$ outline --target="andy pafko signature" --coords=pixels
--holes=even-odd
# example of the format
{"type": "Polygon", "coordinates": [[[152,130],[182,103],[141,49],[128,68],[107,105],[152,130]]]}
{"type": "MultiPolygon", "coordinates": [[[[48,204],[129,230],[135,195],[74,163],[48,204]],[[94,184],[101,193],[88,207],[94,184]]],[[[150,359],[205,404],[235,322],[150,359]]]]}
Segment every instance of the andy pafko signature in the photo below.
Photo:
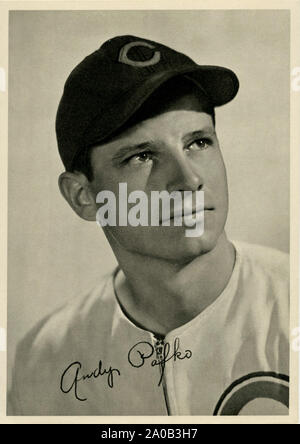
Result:
{"type": "MultiPolygon", "coordinates": [[[[158,386],[160,385],[163,379],[165,368],[166,362],[173,359],[173,361],[186,359],[190,359],[192,356],[192,351],[187,349],[183,352],[179,351],[180,344],[180,340],[177,336],[174,341],[172,352],[171,349],[170,343],[167,342],[162,345],[160,350],[156,352],[157,359],[152,359],[151,364],[152,367],[159,366],[161,372],[159,381],[158,386]]],[[[135,345],[131,348],[128,354],[128,360],[131,365],[136,368],[142,367],[147,359],[151,358],[155,352],[155,348],[150,343],[145,341],[141,341],[135,345]]]]}
{"type": "Polygon", "coordinates": [[[102,376],[107,375],[107,383],[110,388],[113,388],[113,382],[114,372],[120,376],[121,372],[117,369],[110,366],[109,369],[104,369],[101,359],[98,364],[98,367],[91,372],[84,375],[82,375],[80,371],[82,367],[81,362],[77,361],[70,364],[64,371],[61,378],[60,384],[60,388],[63,393],[69,393],[74,388],[74,394],[76,399],[80,401],[86,401],[88,398],[83,398],[79,396],[78,391],[78,386],[79,382],[84,381],[88,379],[95,378],[102,376]]]}
{"type": "MultiPolygon", "coordinates": [[[[160,370],[160,377],[158,387],[161,383],[164,375],[166,362],[173,360],[174,362],[177,360],[189,359],[193,356],[191,350],[180,351],[180,340],[177,336],[174,341],[173,347],[167,342],[155,347],[150,342],[142,341],[134,345],[128,352],[128,362],[132,367],[139,368],[143,366],[146,361],[151,364],[151,367],[159,366],[160,370]]],[[[82,382],[92,379],[96,379],[101,376],[106,376],[106,382],[109,388],[114,388],[114,376],[120,376],[121,374],[120,370],[111,366],[107,368],[104,367],[102,360],[99,360],[97,368],[89,372],[85,373],[82,370],[82,363],[78,361],[73,362],[63,371],[60,382],[60,388],[63,393],[70,393],[72,390],[76,399],[80,401],[85,401],[88,399],[84,397],[78,392],[82,392],[82,382]]]]}

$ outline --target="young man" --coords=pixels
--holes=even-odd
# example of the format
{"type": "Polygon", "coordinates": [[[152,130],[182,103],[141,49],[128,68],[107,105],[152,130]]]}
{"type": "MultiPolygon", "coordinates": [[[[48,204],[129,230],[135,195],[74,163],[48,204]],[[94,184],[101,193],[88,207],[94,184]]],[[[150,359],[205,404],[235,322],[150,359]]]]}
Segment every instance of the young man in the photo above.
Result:
{"type": "MultiPolygon", "coordinates": [[[[170,211],[169,224],[147,225],[113,224],[102,227],[120,265],[112,275],[106,276],[91,294],[71,302],[44,320],[29,333],[18,348],[8,413],[23,415],[190,415],[287,414],[289,361],[288,260],[285,254],[269,248],[230,242],[224,230],[228,209],[228,195],[226,173],[216,133],[214,108],[232,100],[239,89],[236,75],[226,68],[198,65],[186,56],[158,43],[134,36],[121,36],[109,40],[76,67],[67,80],[57,115],[57,135],[60,154],[66,170],[59,178],[60,190],[74,211],[85,220],[96,221],[99,208],[98,193],[104,190],[116,197],[116,221],[125,205],[119,193],[119,184],[126,184],[128,193],[140,191],[150,200],[152,191],[204,194],[204,233],[200,236],[186,236],[184,208],[170,211]],[[178,218],[184,222],[180,225],[174,223],[178,218]]],[[[189,211],[196,216],[200,211],[192,205],[189,211]]],[[[129,201],[127,211],[134,207],[129,201]]]]}

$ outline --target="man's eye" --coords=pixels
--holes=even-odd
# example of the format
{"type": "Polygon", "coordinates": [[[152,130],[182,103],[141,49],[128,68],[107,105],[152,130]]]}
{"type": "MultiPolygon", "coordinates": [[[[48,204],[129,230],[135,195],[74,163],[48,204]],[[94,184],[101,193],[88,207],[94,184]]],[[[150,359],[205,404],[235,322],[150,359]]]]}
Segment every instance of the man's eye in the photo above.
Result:
{"type": "Polygon", "coordinates": [[[126,158],[126,163],[137,164],[145,163],[153,159],[153,155],[149,150],[149,152],[147,151],[145,152],[138,153],[134,155],[127,159],[126,158]]]}
{"type": "Polygon", "coordinates": [[[200,138],[202,139],[198,139],[191,143],[187,148],[189,150],[204,150],[210,147],[212,144],[213,143],[211,139],[205,138],[200,138]]]}

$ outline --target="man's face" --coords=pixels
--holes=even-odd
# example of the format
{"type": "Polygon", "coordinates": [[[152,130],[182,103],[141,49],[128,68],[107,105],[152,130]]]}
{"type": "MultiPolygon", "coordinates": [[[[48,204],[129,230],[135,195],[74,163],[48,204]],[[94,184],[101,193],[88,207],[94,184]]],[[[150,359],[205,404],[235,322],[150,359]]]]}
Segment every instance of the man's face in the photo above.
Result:
{"type": "MultiPolygon", "coordinates": [[[[95,148],[92,153],[91,160],[94,176],[91,187],[95,197],[102,190],[112,191],[117,199],[117,215],[118,207],[119,183],[127,183],[128,193],[141,189],[146,195],[150,204],[151,191],[180,191],[178,192],[204,190],[204,233],[199,237],[186,237],[186,225],[176,226],[171,222],[171,226],[125,226],[105,227],[104,231],[115,252],[120,248],[143,255],[170,260],[176,263],[183,263],[212,250],[223,232],[228,210],[228,194],[225,168],[211,116],[201,110],[199,100],[193,95],[188,94],[162,107],[161,112],[138,123],[108,143],[95,148]]],[[[128,204],[128,209],[136,204],[128,204]]]]}

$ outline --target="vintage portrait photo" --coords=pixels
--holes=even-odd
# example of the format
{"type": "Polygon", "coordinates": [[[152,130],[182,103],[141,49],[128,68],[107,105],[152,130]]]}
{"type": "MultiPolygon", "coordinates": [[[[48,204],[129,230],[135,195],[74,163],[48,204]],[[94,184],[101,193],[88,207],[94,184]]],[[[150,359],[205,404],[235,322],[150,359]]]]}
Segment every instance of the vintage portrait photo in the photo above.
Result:
{"type": "Polygon", "coordinates": [[[291,122],[290,109],[291,15],[289,9],[100,9],[9,10],[8,133],[7,385],[6,416],[151,417],[226,417],[251,416],[290,417],[291,407],[290,258],[290,196],[291,122]]]}

